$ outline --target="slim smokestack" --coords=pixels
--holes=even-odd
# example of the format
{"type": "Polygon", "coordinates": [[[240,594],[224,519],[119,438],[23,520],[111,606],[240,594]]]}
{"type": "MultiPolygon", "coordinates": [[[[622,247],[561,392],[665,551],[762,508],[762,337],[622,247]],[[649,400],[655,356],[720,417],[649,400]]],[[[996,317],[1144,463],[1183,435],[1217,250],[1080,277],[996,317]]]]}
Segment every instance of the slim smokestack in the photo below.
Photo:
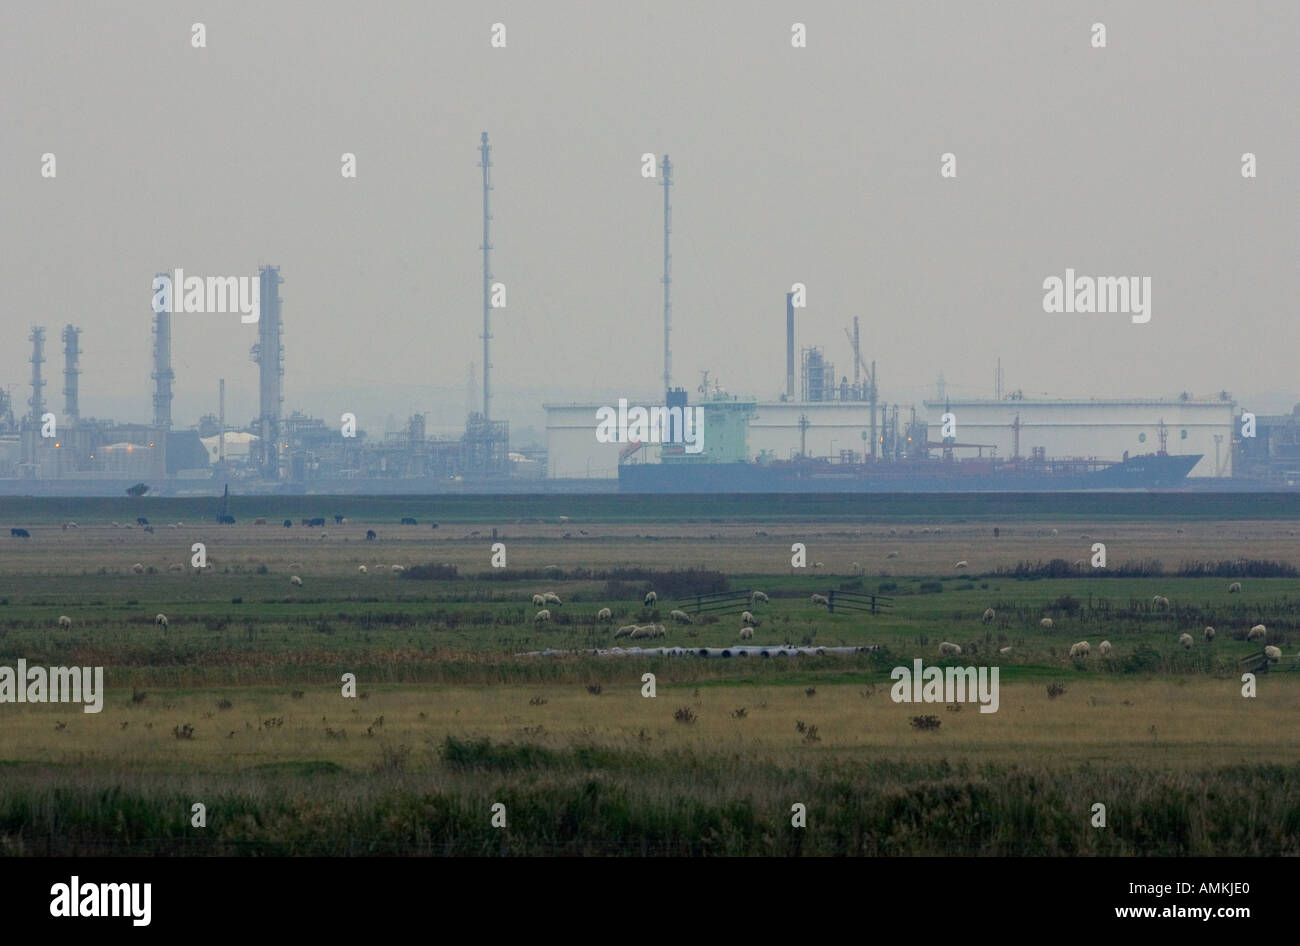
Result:
{"type": "Polygon", "coordinates": [[[483,172],[483,240],[481,248],[483,252],[483,397],[482,413],[485,420],[489,418],[490,402],[490,332],[491,290],[492,276],[490,262],[490,224],[489,193],[492,188],[490,182],[490,148],[487,132],[482,132],[480,145],[481,159],[480,166],[483,172]]]}
{"type": "Polygon", "coordinates": [[[65,365],[64,373],[65,377],[64,395],[65,401],[65,421],[69,423],[77,421],[79,417],[78,392],[79,358],[79,336],[82,330],[68,323],[61,335],[64,343],[65,365]]]}
{"type": "Polygon", "coordinates": [[[260,300],[259,341],[251,350],[252,359],[259,365],[259,457],[262,476],[267,479],[279,479],[279,447],[282,395],[281,391],[284,352],[281,342],[281,300],[277,287],[284,282],[277,267],[263,265],[260,269],[260,300]]]}
{"type": "Polygon", "coordinates": [[[853,338],[854,370],[854,383],[856,389],[860,384],[860,363],[861,365],[859,322],[858,317],[853,316],[853,338]]]}
{"type": "Polygon", "coordinates": [[[218,461],[220,466],[224,469],[225,461],[225,441],[224,437],[225,431],[225,382],[223,378],[219,380],[219,448],[218,461]]]}
{"type": "Polygon", "coordinates": [[[787,304],[786,309],[787,373],[786,394],[789,399],[794,399],[795,377],[794,319],[793,293],[789,291],[786,295],[787,304]]]}

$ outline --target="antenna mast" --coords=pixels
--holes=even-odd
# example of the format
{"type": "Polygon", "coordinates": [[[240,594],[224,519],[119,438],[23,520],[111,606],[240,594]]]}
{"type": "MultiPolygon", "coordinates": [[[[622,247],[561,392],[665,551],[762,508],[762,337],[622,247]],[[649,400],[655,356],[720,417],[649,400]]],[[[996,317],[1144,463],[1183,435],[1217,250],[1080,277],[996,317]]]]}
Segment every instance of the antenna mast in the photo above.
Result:
{"type": "Polygon", "coordinates": [[[670,253],[671,211],[669,191],[671,184],[671,165],[669,157],[666,153],[663,159],[663,174],[662,183],[664,194],[664,274],[662,280],[664,287],[664,384],[665,392],[671,389],[671,355],[670,348],[671,302],[670,292],[671,282],[671,258],[670,253]]]}

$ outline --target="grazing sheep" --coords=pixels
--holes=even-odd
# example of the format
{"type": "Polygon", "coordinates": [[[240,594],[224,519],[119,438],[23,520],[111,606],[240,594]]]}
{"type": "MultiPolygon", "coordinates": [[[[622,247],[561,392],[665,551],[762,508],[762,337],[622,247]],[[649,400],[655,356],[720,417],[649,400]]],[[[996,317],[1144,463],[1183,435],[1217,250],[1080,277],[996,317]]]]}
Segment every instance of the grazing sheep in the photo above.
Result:
{"type": "Polygon", "coordinates": [[[829,606],[829,602],[827,597],[817,593],[814,593],[811,597],[811,603],[815,605],[829,606]]]}
{"type": "Polygon", "coordinates": [[[1059,534],[1057,529],[1055,528],[1054,528],[1050,530],[1050,535],[1052,536],[1056,536],[1059,534]]]}
{"type": "Polygon", "coordinates": [[[1040,620],[1040,626],[1045,629],[1050,630],[1054,628],[1054,623],[1052,619],[1048,617],[1044,617],[1044,618],[1040,620]]]}
{"type": "Polygon", "coordinates": [[[155,618],[155,624],[164,628],[164,629],[170,626],[166,614],[158,613],[155,618]]]}
{"type": "Polygon", "coordinates": [[[999,653],[1003,655],[1009,654],[1013,648],[1010,646],[1007,646],[1000,648],[999,653]]]}
{"type": "Polygon", "coordinates": [[[132,571],[136,574],[144,574],[145,568],[142,563],[136,563],[132,565],[132,571]]]}
{"type": "Polygon", "coordinates": [[[762,603],[769,603],[769,598],[763,591],[754,591],[751,595],[751,605],[761,602],[762,603]]]}
{"type": "Polygon", "coordinates": [[[1153,608],[1170,608],[1170,602],[1168,598],[1160,595],[1157,595],[1152,598],[1153,604],[1153,608]]]}
{"type": "Polygon", "coordinates": [[[1105,656],[1109,654],[1112,648],[1111,643],[1107,640],[1103,640],[1099,646],[1099,651],[1102,656],[1105,656]]]}
{"type": "Polygon", "coordinates": [[[179,572],[184,570],[184,565],[181,563],[173,563],[168,566],[169,572],[179,572]]]}
{"type": "Polygon", "coordinates": [[[944,641],[939,646],[939,653],[941,657],[953,656],[957,656],[961,655],[962,651],[961,647],[957,644],[944,641]]]}
{"type": "Polygon", "coordinates": [[[753,636],[753,627],[743,627],[739,633],[740,639],[745,640],[750,640],[753,636]]]}
{"type": "Polygon", "coordinates": [[[984,624],[988,624],[995,620],[996,614],[993,608],[987,608],[981,617],[984,624]]]}
{"type": "Polygon", "coordinates": [[[645,606],[649,607],[657,602],[657,593],[652,590],[645,595],[643,602],[645,606]]]}
{"type": "Polygon", "coordinates": [[[394,573],[400,573],[405,571],[404,566],[397,564],[391,565],[391,571],[394,573]]]}
{"type": "Polygon", "coordinates": [[[615,639],[626,637],[630,637],[636,629],[637,625],[627,625],[619,628],[614,635],[615,639]]]}
{"type": "Polygon", "coordinates": [[[1246,637],[1250,641],[1263,640],[1267,633],[1265,625],[1261,624],[1257,624],[1250,629],[1246,637]]]}
{"type": "Polygon", "coordinates": [[[1231,595],[1231,593],[1240,593],[1242,587],[1240,582],[1232,582],[1228,587],[1228,591],[1231,595]]]}
{"type": "Polygon", "coordinates": [[[742,613],[741,618],[743,623],[747,625],[752,625],[756,623],[755,616],[749,611],[747,610],[742,613]]]}
{"type": "Polygon", "coordinates": [[[686,613],[680,610],[672,610],[670,613],[670,618],[678,623],[687,624],[693,623],[691,617],[686,613]]]}
{"type": "Polygon", "coordinates": [[[167,527],[170,529],[177,529],[178,527],[179,526],[175,523],[169,523],[167,527]]]}
{"type": "Polygon", "coordinates": [[[1190,650],[1193,645],[1193,639],[1191,635],[1187,633],[1182,633],[1179,638],[1179,642],[1183,647],[1185,649],[1190,650]]]}
{"type": "Polygon", "coordinates": [[[955,563],[954,568],[957,569],[963,569],[968,568],[968,563],[966,560],[962,560],[955,563]]]}
{"type": "Polygon", "coordinates": [[[560,605],[562,602],[558,595],[552,592],[548,592],[543,595],[545,605],[546,604],[553,604],[560,605]]]}
{"type": "Polygon", "coordinates": [[[886,556],[887,559],[893,559],[899,557],[899,553],[896,551],[889,551],[886,556]]]}
{"type": "Polygon", "coordinates": [[[540,594],[534,594],[532,597],[532,603],[534,606],[541,607],[545,605],[546,601],[544,595],[540,594]]]}
{"type": "Polygon", "coordinates": [[[1280,661],[1282,654],[1280,648],[1272,645],[1264,647],[1264,653],[1269,662],[1275,663],[1280,661]]]}
{"type": "Polygon", "coordinates": [[[290,583],[295,586],[302,586],[302,579],[296,575],[292,575],[290,578],[290,583]]]}
{"type": "Polygon", "coordinates": [[[358,566],[358,572],[362,574],[367,574],[368,570],[366,565],[363,564],[358,566]]]}
{"type": "Polygon", "coordinates": [[[597,614],[597,620],[603,622],[612,620],[612,612],[610,608],[606,607],[599,610],[597,614]]]}
{"type": "Polygon", "coordinates": [[[1070,652],[1070,657],[1087,657],[1090,653],[1090,645],[1088,641],[1081,641],[1072,645],[1070,652]]]}
{"type": "Polygon", "coordinates": [[[58,625],[61,627],[71,627],[72,622],[70,617],[66,615],[60,615],[58,618],[58,625]]]}
{"type": "Polygon", "coordinates": [[[1204,639],[1208,642],[1214,640],[1216,633],[1214,627],[1210,626],[1206,626],[1204,629],[1204,639]]]}
{"type": "Polygon", "coordinates": [[[547,622],[551,620],[551,613],[548,609],[544,609],[537,612],[534,617],[534,623],[547,622]]]}

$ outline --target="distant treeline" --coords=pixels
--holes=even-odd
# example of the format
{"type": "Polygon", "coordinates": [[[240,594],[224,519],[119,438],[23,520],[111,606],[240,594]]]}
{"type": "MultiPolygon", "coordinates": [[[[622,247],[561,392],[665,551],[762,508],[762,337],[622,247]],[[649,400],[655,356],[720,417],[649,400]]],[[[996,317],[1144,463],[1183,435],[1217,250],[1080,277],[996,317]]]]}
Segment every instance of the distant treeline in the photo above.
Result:
{"type": "MultiPolygon", "coordinates": [[[[1094,578],[1123,578],[1162,577],[1167,574],[1161,561],[1154,559],[1130,561],[1104,568],[1092,568],[1089,564],[1076,565],[1058,557],[1047,562],[1033,562],[1021,561],[1011,568],[999,567],[992,575],[1019,579],[1066,578],[1084,575],[1094,578]]],[[[1183,562],[1173,574],[1174,577],[1197,578],[1292,578],[1300,576],[1300,572],[1291,564],[1267,560],[1243,560],[1210,562],[1183,562]]]]}

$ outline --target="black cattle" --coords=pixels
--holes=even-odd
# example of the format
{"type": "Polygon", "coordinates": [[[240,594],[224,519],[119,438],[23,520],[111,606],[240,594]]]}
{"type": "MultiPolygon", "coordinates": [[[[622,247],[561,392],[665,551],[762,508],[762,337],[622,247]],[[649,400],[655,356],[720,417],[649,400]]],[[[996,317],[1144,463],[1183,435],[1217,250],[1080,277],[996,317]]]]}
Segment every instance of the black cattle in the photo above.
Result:
{"type": "Polygon", "coordinates": [[[30,538],[30,534],[27,529],[17,528],[11,528],[10,533],[12,537],[30,538]]]}
{"type": "Polygon", "coordinates": [[[313,518],[308,521],[307,525],[315,527],[316,526],[324,527],[325,523],[325,519],[322,516],[317,518],[313,518]]]}
{"type": "Polygon", "coordinates": [[[439,526],[437,522],[432,522],[431,527],[432,529],[436,530],[439,526]]]}
{"type": "Polygon", "coordinates": [[[414,525],[418,524],[416,519],[411,517],[402,517],[401,524],[406,525],[414,525]]]}
{"type": "Polygon", "coordinates": [[[376,539],[376,532],[373,530],[367,530],[365,538],[369,541],[372,541],[376,539]]]}
{"type": "Polygon", "coordinates": [[[218,522],[224,524],[233,524],[236,522],[235,517],[228,515],[220,515],[216,518],[218,522]]]}
{"type": "Polygon", "coordinates": [[[149,525],[149,520],[145,517],[137,517],[136,524],[143,525],[149,525]]]}
{"type": "Polygon", "coordinates": [[[341,524],[344,517],[342,514],[335,514],[334,520],[337,524],[341,524]]]}
{"type": "Polygon", "coordinates": [[[292,522],[288,519],[283,520],[283,528],[291,528],[292,522]]]}

